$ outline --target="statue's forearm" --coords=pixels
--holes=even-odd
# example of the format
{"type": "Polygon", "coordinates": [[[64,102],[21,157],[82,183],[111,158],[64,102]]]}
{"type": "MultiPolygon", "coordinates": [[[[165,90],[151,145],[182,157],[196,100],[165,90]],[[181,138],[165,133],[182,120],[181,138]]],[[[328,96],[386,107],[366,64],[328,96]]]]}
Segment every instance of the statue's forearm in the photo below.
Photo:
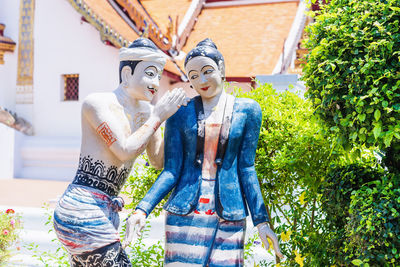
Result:
{"type": "Polygon", "coordinates": [[[150,164],[155,168],[157,169],[161,169],[163,168],[164,158],[164,141],[161,135],[161,131],[159,128],[156,133],[151,137],[146,150],[150,164]]]}
{"type": "Polygon", "coordinates": [[[110,146],[110,150],[122,161],[130,160],[138,156],[145,150],[148,145],[154,134],[158,129],[161,123],[159,119],[155,117],[150,117],[140,128],[127,138],[124,140],[116,140],[116,142],[110,146]]]}

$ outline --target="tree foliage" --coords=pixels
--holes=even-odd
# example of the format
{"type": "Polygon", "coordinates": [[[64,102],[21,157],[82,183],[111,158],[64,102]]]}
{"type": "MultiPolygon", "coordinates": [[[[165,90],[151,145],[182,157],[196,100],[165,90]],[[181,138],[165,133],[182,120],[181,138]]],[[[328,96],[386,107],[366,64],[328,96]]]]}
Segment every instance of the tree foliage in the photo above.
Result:
{"type": "Polygon", "coordinates": [[[315,112],[324,123],[328,124],[331,132],[337,133],[339,142],[346,148],[364,145],[373,150],[377,147],[382,151],[382,164],[342,164],[330,169],[325,181],[321,185],[321,211],[326,214],[323,224],[327,229],[327,234],[323,240],[326,246],[326,263],[342,266],[397,266],[400,261],[399,244],[400,207],[399,186],[400,158],[400,46],[400,0],[332,0],[315,17],[315,22],[308,27],[309,40],[305,43],[310,52],[307,56],[307,63],[303,70],[308,91],[307,96],[312,100],[315,112]]]}
{"type": "Polygon", "coordinates": [[[272,220],[271,225],[280,238],[283,252],[287,258],[281,265],[290,266],[297,266],[303,264],[307,266],[322,266],[320,258],[325,258],[326,251],[323,236],[324,231],[323,215],[320,211],[319,188],[324,179],[329,166],[342,158],[342,150],[334,142],[334,136],[325,136],[325,132],[313,114],[314,112],[311,102],[289,91],[277,93],[270,84],[265,84],[247,93],[239,93],[237,97],[246,97],[254,99],[260,104],[263,115],[263,120],[257,149],[255,166],[266,204],[272,220]]]}
{"type": "Polygon", "coordinates": [[[363,185],[359,190],[352,192],[350,204],[348,222],[345,229],[346,235],[344,250],[346,253],[346,260],[358,260],[362,262],[364,266],[398,266],[400,262],[400,188],[399,177],[395,177],[391,174],[386,174],[375,180],[363,185]]]}
{"type": "Polygon", "coordinates": [[[308,97],[312,99],[317,113],[324,121],[330,125],[331,129],[339,134],[341,142],[347,146],[354,144],[376,145],[382,148],[388,147],[394,142],[399,142],[400,138],[400,22],[400,0],[332,0],[329,5],[325,5],[319,15],[315,17],[315,22],[308,27],[309,40],[305,43],[310,52],[307,57],[307,63],[304,68],[304,79],[308,88],[308,97]]]}

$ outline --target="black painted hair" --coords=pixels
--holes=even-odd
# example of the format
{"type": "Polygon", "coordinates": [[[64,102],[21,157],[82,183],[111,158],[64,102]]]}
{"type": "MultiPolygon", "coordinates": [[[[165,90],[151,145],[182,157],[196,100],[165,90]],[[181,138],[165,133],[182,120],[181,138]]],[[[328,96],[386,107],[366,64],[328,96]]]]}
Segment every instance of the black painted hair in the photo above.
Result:
{"type": "Polygon", "coordinates": [[[203,56],[211,58],[214,62],[216,62],[217,66],[221,67],[221,63],[224,71],[225,67],[225,64],[224,59],[222,55],[215,44],[210,38],[207,38],[197,44],[196,47],[191,50],[187,55],[185,61],[184,66],[186,66],[188,62],[189,61],[193,58],[199,56],[203,56]]]}
{"type": "MultiPolygon", "coordinates": [[[[151,50],[158,51],[158,49],[157,47],[150,39],[141,37],[131,43],[128,48],[137,48],[141,47],[150,49],[151,50]]],[[[131,69],[131,74],[133,74],[136,67],[139,62],[142,62],[140,61],[133,61],[125,60],[127,61],[122,61],[120,62],[119,71],[119,76],[120,84],[122,81],[121,72],[124,66],[129,66],[131,69]]]]}

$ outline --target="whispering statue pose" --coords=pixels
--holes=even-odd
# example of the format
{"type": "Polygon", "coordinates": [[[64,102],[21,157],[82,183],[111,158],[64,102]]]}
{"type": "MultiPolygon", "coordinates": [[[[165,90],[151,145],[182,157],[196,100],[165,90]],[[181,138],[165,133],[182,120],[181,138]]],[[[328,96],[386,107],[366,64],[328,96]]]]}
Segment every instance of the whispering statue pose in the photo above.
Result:
{"type": "Polygon", "coordinates": [[[54,225],[57,236],[70,254],[70,261],[72,266],[132,266],[121,245],[118,231],[119,219],[118,212],[123,208],[123,199],[117,196],[127,177],[136,158],[146,149],[151,164],[157,168],[162,168],[163,164],[164,147],[159,128],[160,124],[178,110],[181,105],[185,104],[186,98],[182,89],[176,89],[166,93],[153,107],[150,103],[159,86],[159,81],[166,59],[163,54],[148,38],[138,38],[127,48],[120,48],[120,86],[113,92],[91,94],[84,100],[82,108],[82,141],[79,165],[75,178],[58,202],[54,214],[54,225]]]}
{"type": "Polygon", "coordinates": [[[269,220],[263,200],[254,165],[255,157],[262,117],[261,108],[257,102],[244,98],[237,98],[226,93],[223,88],[225,73],[224,58],[210,39],[205,39],[189,52],[185,61],[185,70],[192,86],[199,94],[166,121],[164,169],[149,191],[138,205],[134,214],[128,219],[127,230],[123,246],[129,244],[135,235],[139,235],[144,225],[145,219],[159,202],[172,190],[171,196],[163,208],[167,211],[166,220],[165,266],[243,266],[244,262],[243,253],[247,211],[246,205],[250,210],[253,224],[257,226],[260,237],[266,248],[269,248],[267,237],[272,240],[276,254],[282,258],[276,234],[268,227],[269,220]]]}

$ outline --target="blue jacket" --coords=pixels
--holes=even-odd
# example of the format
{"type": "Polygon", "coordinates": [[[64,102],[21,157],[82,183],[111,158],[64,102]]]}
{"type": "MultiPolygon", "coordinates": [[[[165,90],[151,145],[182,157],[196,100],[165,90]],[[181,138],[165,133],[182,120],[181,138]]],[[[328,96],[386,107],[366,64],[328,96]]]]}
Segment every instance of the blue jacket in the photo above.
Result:
{"type": "MultiPolygon", "coordinates": [[[[235,98],[228,141],[223,161],[218,167],[216,177],[215,195],[216,211],[219,217],[226,220],[235,221],[244,219],[248,214],[246,203],[250,211],[254,225],[264,222],[269,221],[261,192],[254,165],[255,155],[262,118],[262,113],[259,104],[253,100],[245,98],[235,98]]],[[[137,207],[149,214],[158,203],[173,189],[174,190],[163,209],[176,214],[183,215],[190,214],[196,207],[198,202],[202,169],[202,164],[196,163],[197,122],[197,118],[194,101],[190,101],[186,107],[182,107],[166,121],[165,142],[164,169],[148,192],[137,207]]],[[[199,158],[203,160],[203,154],[199,158]]]]}

